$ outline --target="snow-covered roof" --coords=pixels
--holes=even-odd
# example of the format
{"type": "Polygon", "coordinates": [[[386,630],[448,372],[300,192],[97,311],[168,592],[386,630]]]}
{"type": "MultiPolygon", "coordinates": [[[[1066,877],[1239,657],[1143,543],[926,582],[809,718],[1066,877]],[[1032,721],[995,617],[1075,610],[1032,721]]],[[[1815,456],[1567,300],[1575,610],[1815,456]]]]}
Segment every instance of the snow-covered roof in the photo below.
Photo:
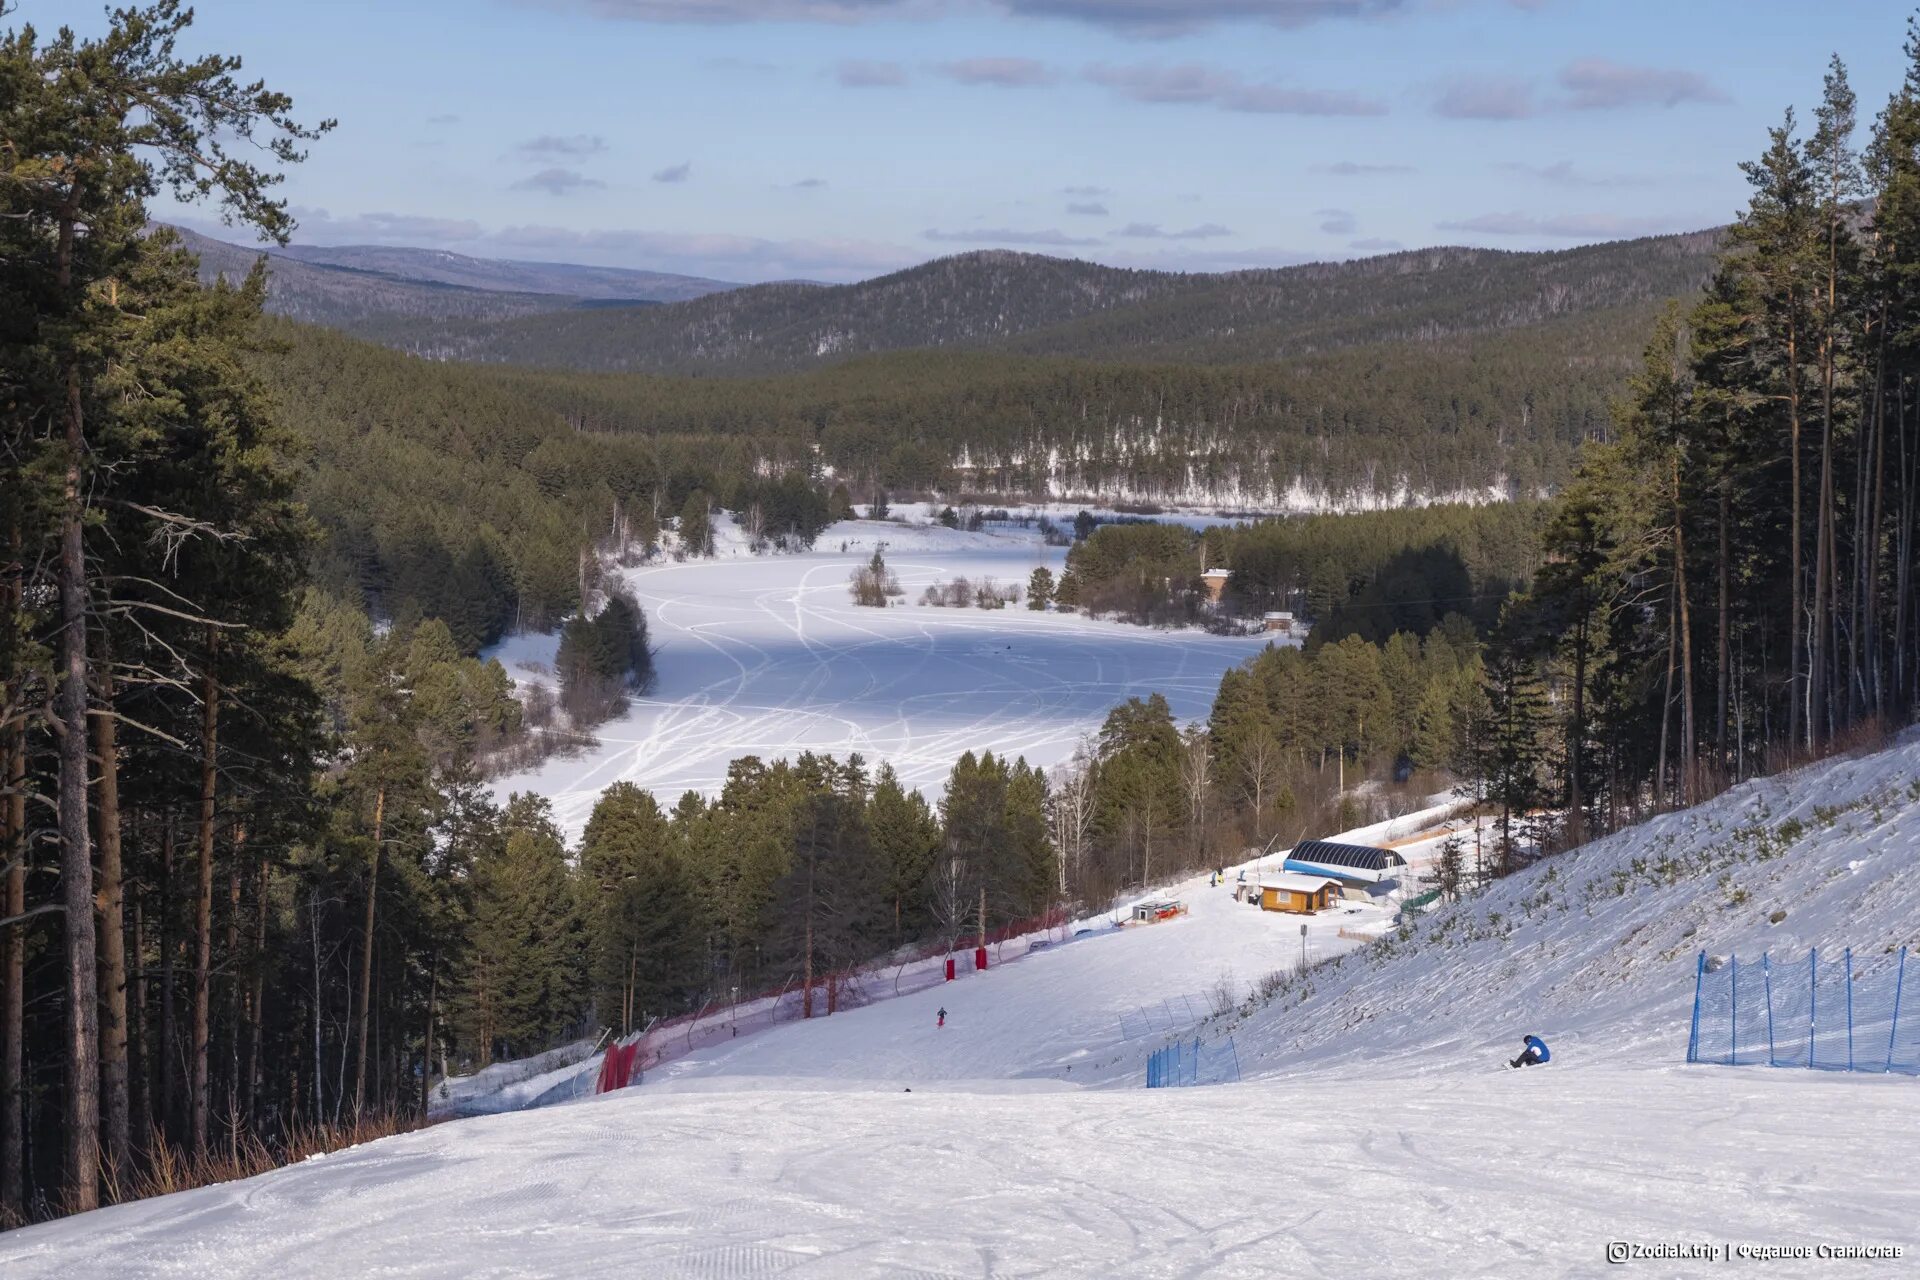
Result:
{"type": "Polygon", "coordinates": [[[1203,572],[1202,577],[1208,579],[1228,579],[1232,574],[1232,570],[1224,568],[1212,568],[1203,572]]]}
{"type": "Polygon", "coordinates": [[[1316,876],[1284,871],[1262,876],[1259,882],[1261,888],[1290,892],[1312,893],[1336,885],[1340,882],[1331,877],[1316,876]]]}

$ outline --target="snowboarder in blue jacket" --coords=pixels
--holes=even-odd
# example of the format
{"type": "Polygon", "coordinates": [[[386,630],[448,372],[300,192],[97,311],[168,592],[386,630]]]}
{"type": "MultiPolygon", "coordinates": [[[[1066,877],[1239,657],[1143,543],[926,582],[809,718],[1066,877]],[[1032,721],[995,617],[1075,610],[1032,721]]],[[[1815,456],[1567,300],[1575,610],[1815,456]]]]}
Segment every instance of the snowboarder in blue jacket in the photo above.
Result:
{"type": "Polygon", "coordinates": [[[1544,1064],[1550,1060],[1550,1053],[1546,1044],[1539,1036],[1528,1034],[1523,1041],[1523,1051],[1519,1057],[1510,1062],[1510,1068],[1520,1068],[1544,1064]]]}

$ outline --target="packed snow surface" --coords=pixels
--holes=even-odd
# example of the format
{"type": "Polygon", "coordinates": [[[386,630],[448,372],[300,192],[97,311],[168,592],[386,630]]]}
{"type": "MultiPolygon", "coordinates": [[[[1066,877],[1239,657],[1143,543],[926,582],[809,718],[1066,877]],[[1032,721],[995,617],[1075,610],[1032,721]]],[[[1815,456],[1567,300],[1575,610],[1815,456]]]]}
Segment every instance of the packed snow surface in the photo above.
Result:
{"type": "Polygon", "coordinates": [[[1728,1263],[1669,1258],[1610,1267],[1608,1245],[1900,1246],[1900,1259],[1745,1263],[1777,1276],[1912,1275],[1920,1244],[1920,1182],[1913,1176],[1920,1079],[1683,1064],[1694,955],[1851,948],[1863,973],[1920,939],[1920,739],[1757,783],[1538,865],[1371,945],[1341,935],[1379,930],[1370,909],[1309,920],[1311,970],[1180,1034],[1237,1044],[1242,1084],[1144,1091],[1140,1068],[1167,1035],[1126,1037],[1120,1017],[1130,1007],[1206,990],[1230,968],[1236,993],[1297,954],[1300,920],[1253,910],[1201,876],[1154,892],[1186,900],[1190,914],[1164,923],[1076,932],[952,983],[700,1048],[611,1097],[445,1124],[241,1182],[111,1209],[0,1236],[0,1274],[22,1277],[464,1276],[847,1277],[1686,1276],[1726,1273],[1728,1263]],[[1501,1065],[1530,1031],[1553,1045],[1552,1065],[1514,1073],[1501,1065]]]}
{"type": "MultiPolygon", "coordinates": [[[[593,730],[601,746],[495,782],[498,795],[527,790],[549,796],[562,827],[577,836],[601,791],[618,780],[636,783],[670,805],[685,790],[716,794],[733,759],[752,754],[769,760],[811,751],[890,762],[906,784],[934,794],[964,751],[1011,753],[1043,767],[1060,762],[1127,697],[1163,693],[1182,722],[1206,714],[1224,671],[1258,652],[1264,639],[1151,628],[1028,609],[1023,601],[999,610],[918,605],[924,587],[960,576],[1023,588],[1036,566],[1062,571],[1065,549],[1045,547],[1031,531],[969,533],[945,528],[847,520],[828,528],[811,552],[789,555],[747,555],[730,519],[720,520],[720,556],[626,570],[626,583],[643,607],[658,651],[656,688],[621,717],[593,730]],[[849,576],[879,548],[906,593],[889,609],[855,606],[849,597],[849,576]]],[[[522,636],[495,651],[516,680],[550,679],[554,638],[522,636]]]]}

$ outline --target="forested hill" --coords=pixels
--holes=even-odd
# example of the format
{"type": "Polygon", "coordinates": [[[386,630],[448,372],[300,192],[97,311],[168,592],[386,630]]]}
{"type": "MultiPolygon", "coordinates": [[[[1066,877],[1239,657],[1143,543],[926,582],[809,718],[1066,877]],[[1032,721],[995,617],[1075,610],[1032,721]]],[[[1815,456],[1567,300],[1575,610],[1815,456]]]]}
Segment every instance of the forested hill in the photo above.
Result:
{"type": "Polygon", "coordinates": [[[697,277],[560,264],[528,263],[473,258],[445,252],[374,246],[330,248],[241,246],[173,227],[187,247],[199,255],[202,280],[241,280],[264,253],[269,263],[269,310],[286,317],[395,341],[423,320],[459,320],[480,323],[610,304],[641,305],[693,298],[735,286],[697,277]]]}
{"type": "Polygon", "coordinates": [[[480,258],[445,251],[377,245],[335,246],[292,245],[272,251],[275,256],[296,259],[305,263],[380,274],[404,280],[452,285],[471,289],[559,295],[582,300],[665,302],[683,301],[740,287],[734,283],[675,273],[563,263],[480,258]]]}
{"type": "Polygon", "coordinates": [[[1722,234],[1712,230],[1539,253],[1460,248],[1423,249],[1356,261],[1222,274],[1185,274],[1122,269],[1036,255],[991,250],[946,258],[855,285],[780,284],[750,287],[656,308],[586,310],[398,326],[371,320],[354,331],[431,357],[638,372],[765,373],[800,369],[851,356],[921,348],[993,349],[1114,361],[1240,362],[1328,351],[1358,344],[1431,339],[1523,327],[1561,316],[1616,313],[1623,352],[1632,350],[1658,302],[1691,293],[1705,278],[1722,234]]]}

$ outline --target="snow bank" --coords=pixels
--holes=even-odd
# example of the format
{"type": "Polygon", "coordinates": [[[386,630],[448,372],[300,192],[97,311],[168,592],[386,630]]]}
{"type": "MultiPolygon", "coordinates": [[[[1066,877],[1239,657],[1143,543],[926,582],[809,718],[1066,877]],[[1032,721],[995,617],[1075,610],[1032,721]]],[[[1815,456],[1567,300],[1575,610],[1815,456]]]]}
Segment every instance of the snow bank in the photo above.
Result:
{"type": "Polygon", "coordinates": [[[1857,973],[1888,965],[1901,944],[1920,949],[1920,736],[1890,750],[1745,784],[1708,804],[1655,819],[1496,883],[1488,892],[1432,913],[1406,934],[1313,975],[1306,989],[1258,1013],[1238,1031],[1243,1071],[1250,1075],[1325,1069],[1388,1071],[1479,1070],[1531,1031],[1548,1038],[1557,1063],[1593,1059],[1648,1066],[1680,1062],[1686,1045],[1696,953],[1804,957],[1809,946],[1853,949],[1857,973]]]}

